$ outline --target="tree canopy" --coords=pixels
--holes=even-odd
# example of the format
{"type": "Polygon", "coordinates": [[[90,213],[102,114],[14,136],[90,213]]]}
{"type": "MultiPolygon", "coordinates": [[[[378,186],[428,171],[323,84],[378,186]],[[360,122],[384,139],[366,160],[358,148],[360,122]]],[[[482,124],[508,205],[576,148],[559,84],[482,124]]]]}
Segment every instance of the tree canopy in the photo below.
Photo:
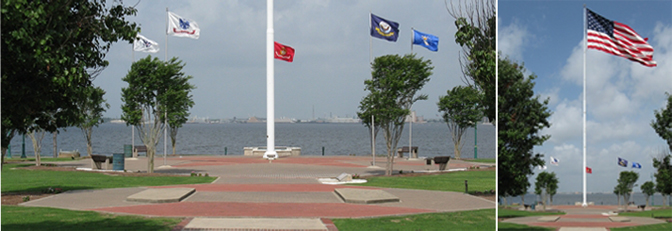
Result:
{"type": "Polygon", "coordinates": [[[627,206],[633,187],[639,176],[637,172],[631,171],[621,171],[618,179],[618,183],[616,187],[623,197],[625,206],[627,206]]]}
{"type": "Polygon", "coordinates": [[[655,174],[654,174],[656,181],[655,189],[663,195],[664,206],[667,206],[666,200],[666,196],[672,195],[672,165],[671,161],[672,155],[668,154],[662,154],[657,158],[653,158],[653,165],[656,170],[655,174]]]}
{"type": "Polygon", "coordinates": [[[483,114],[480,103],[482,96],[478,90],[471,86],[456,86],[451,90],[447,91],[447,95],[439,97],[439,103],[438,101],[439,112],[443,112],[442,116],[451,131],[454,147],[455,159],[461,159],[461,149],[463,145],[461,140],[467,128],[476,126],[476,123],[481,120],[483,114]]]}
{"type": "Polygon", "coordinates": [[[428,81],[432,73],[431,61],[417,58],[412,54],[401,57],[398,55],[387,55],[376,58],[372,65],[372,79],[365,81],[365,89],[370,92],[368,96],[372,107],[371,112],[376,117],[375,121],[381,128],[386,139],[387,151],[387,162],[386,175],[391,175],[393,166],[393,155],[396,151],[397,144],[403,130],[405,117],[410,113],[410,108],[415,101],[428,99],[426,95],[420,95],[416,96],[416,94],[424,85],[428,81]]]}
{"type": "Polygon", "coordinates": [[[194,104],[189,93],[194,87],[189,84],[188,80],[194,77],[184,75],[181,71],[185,64],[175,58],[165,62],[150,56],[139,60],[132,65],[131,69],[128,73],[122,80],[127,82],[129,86],[122,89],[122,114],[121,119],[125,120],[129,125],[135,125],[138,130],[142,142],[147,146],[148,168],[148,172],[153,172],[156,147],[159,141],[159,135],[166,125],[164,121],[166,113],[174,119],[187,114],[186,110],[194,104]]]}
{"type": "Polygon", "coordinates": [[[105,57],[112,43],[122,40],[132,42],[139,29],[135,24],[127,21],[126,16],[136,15],[136,8],[123,6],[121,2],[114,1],[108,8],[108,0],[53,0],[49,1],[3,0],[1,8],[2,18],[1,23],[2,51],[1,60],[2,82],[1,86],[2,102],[2,144],[3,156],[15,131],[22,134],[38,129],[53,132],[59,128],[74,125],[80,113],[76,104],[76,100],[84,97],[84,90],[91,86],[92,81],[108,64],[105,57]]]}
{"type": "Polygon", "coordinates": [[[110,106],[103,97],[106,92],[101,88],[92,86],[84,90],[84,97],[77,101],[78,108],[80,109],[81,113],[77,123],[78,127],[82,130],[87,144],[87,152],[89,156],[92,155],[92,127],[97,126],[103,122],[103,114],[110,106]]]}
{"type": "Polygon", "coordinates": [[[652,128],[654,129],[659,136],[667,142],[670,152],[672,152],[672,94],[666,92],[667,100],[667,106],[659,111],[654,109],[655,119],[651,123],[652,128]]]}
{"type": "Polygon", "coordinates": [[[544,211],[546,204],[547,200],[547,196],[550,196],[551,206],[552,204],[552,196],[557,193],[558,183],[559,183],[555,173],[551,173],[544,171],[537,175],[535,186],[535,194],[542,196],[543,206],[544,204],[544,211]]]}
{"type": "Polygon", "coordinates": [[[547,119],[551,114],[548,108],[548,98],[541,103],[539,96],[535,96],[533,91],[535,75],[524,76],[524,67],[507,59],[500,59],[498,66],[498,92],[499,96],[498,103],[498,195],[503,196],[507,195],[514,196],[524,194],[529,186],[528,175],[533,175],[533,168],[544,164],[541,154],[532,153],[534,146],[542,145],[551,135],[540,135],[540,130],[551,126],[547,119]]]}
{"type": "Polygon", "coordinates": [[[654,183],[650,181],[646,181],[645,183],[640,186],[640,188],[642,191],[646,196],[646,205],[648,208],[649,204],[649,197],[655,194],[655,185],[654,183]]]}
{"type": "Polygon", "coordinates": [[[455,6],[451,0],[451,7],[447,7],[448,11],[455,20],[455,25],[457,28],[455,35],[455,42],[463,48],[460,58],[460,62],[465,82],[470,85],[474,85],[477,89],[483,93],[482,102],[479,104],[483,106],[484,113],[490,121],[495,121],[496,111],[496,91],[495,93],[496,82],[496,4],[494,0],[474,0],[470,3],[466,1],[455,6]]]}

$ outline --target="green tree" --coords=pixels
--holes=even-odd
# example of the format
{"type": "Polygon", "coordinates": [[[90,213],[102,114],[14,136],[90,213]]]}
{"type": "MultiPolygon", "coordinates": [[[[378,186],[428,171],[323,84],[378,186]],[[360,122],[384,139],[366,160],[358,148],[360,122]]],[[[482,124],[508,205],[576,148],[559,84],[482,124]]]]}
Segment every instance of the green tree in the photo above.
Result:
{"type": "Polygon", "coordinates": [[[619,191],[623,197],[624,201],[624,209],[627,208],[627,207],[633,187],[639,176],[637,172],[631,171],[621,171],[620,174],[617,187],[619,188],[619,191]]]}
{"type": "Polygon", "coordinates": [[[402,133],[406,116],[410,113],[410,109],[413,103],[419,100],[426,100],[428,96],[424,95],[415,96],[418,91],[429,81],[432,71],[431,61],[417,58],[412,54],[401,57],[398,55],[389,55],[378,57],[373,61],[372,80],[365,80],[365,89],[369,91],[373,108],[371,111],[376,117],[376,122],[381,128],[386,141],[387,149],[387,156],[386,175],[392,175],[394,153],[402,133]]]}
{"type": "Polygon", "coordinates": [[[668,145],[669,151],[672,151],[672,95],[666,92],[667,100],[667,104],[666,108],[663,108],[659,111],[654,109],[655,120],[652,120],[651,125],[658,135],[666,141],[668,145]]]}
{"type": "Polygon", "coordinates": [[[656,185],[655,189],[662,194],[663,198],[663,205],[668,207],[667,199],[672,193],[672,164],[670,160],[672,157],[669,153],[664,153],[653,159],[653,165],[656,169],[656,173],[654,175],[656,179],[656,185]]]}
{"type": "Polygon", "coordinates": [[[438,108],[439,106],[439,112],[443,112],[442,116],[448,127],[452,135],[452,139],[454,146],[455,159],[461,159],[461,150],[463,146],[462,139],[464,134],[469,127],[476,126],[476,124],[482,117],[482,110],[479,104],[481,101],[481,95],[478,90],[470,86],[457,86],[447,92],[447,95],[439,97],[438,108]]]}
{"type": "Polygon", "coordinates": [[[556,194],[558,186],[558,180],[555,173],[549,173],[545,171],[538,174],[536,179],[535,186],[535,194],[542,196],[543,206],[544,211],[546,209],[546,205],[547,199],[550,199],[550,204],[552,207],[552,196],[556,194]]]}
{"type": "Polygon", "coordinates": [[[539,145],[551,137],[549,135],[539,135],[540,130],[551,125],[547,120],[551,113],[548,108],[548,98],[541,103],[539,96],[535,96],[533,91],[535,75],[533,74],[525,78],[523,73],[525,68],[507,59],[500,59],[498,67],[499,71],[498,94],[498,151],[498,194],[515,196],[523,194],[529,186],[528,176],[533,174],[533,168],[544,164],[541,154],[533,154],[533,147],[539,145]]]}
{"type": "MultiPolygon", "coordinates": [[[[165,95],[168,106],[168,110],[167,114],[168,118],[168,128],[171,140],[172,150],[174,156],[176,153],[176,138],[179,128],[188,121],[189,114],[189,109],[194,106],[193,96],[189,93],[196,88],[187,81],[193,78],[190,76],[186,76],[178,70],[173,71],[179,74],[173,78],[175,82],[169,86],[168,90],[165,95]]],[[[182,68],[182,66],[173,66],[173,68],[182,68]]]]}
{"type": "Polygon", "coordinates": [[[372,111],[373,109],[374,103],[372,100],[372,96],[373,95],[369,94],[360,101],[359,112],[357,112],[358,117],[360,118],[362,122],[369,130],[368,134],[369,134],[370,138],[369,140],[371,145],[372,155],[375,155],[373,146],[375,145],[373,141],[375,140],[380,129],[379,120],[378,122],[372,111]],[[371,131],[373,128],[373,132],[371,131]]]}
{"type": "Polygon", "coordinates": [[[87,152],[90,157],[92,154],[92,136],[93,126],[97,127],[99,124],[103,123],[102,116],[106,109],[109,109],[110,105],[107,103],[103,97],[105,92],[101,87],[91,87],[85,89],[84,97],[80,99],[77,103],[79,108],[81,112],[80,117],[78,120],[78,126],[81,130],[85,138],[87,145],[87,152]]]}
{"type": "Polygon", "coordinates": [[[650,181],[646,181],[645,183],[640,186],[640,188],[642,191],[646,196],[646,207],[650,206],[649,205],[649,198],[653,195],[655,194],[655,185],[654,183],[650,181]]]}
{"type": "Polygon", "coordinates": [[[618,202],[617,203],[618,206],[622,205],[621,204],[621,197],[624,193],[625,189],[622,185],[618,184],[614,187],[614,189],[613,193],[616,194],[618,202]]]}
{"type": "Polygon", "coordinates": [[[187,108],[191,101],[187,100],[179,101],[185,104],[178,106],[170,97],[175,95],[178,89],[187,92],[194,88],[190,86],[176,86],[180,84],[188,84],[188,80],[192,78],[191,76],[185,76],[181,71],[184,66],[176,57],[166,62],[161,61],[157,58],[153,58],[149,56],[134,63],[129,72],[122,80],[126,81],[130,85],[126,88],[122,88],[122,101],[124,102],[121,119],[125,120],[129,125],[135,125],[139,133],[143,144],[147,146],[148,168],[149,173],[154,172],[154,158],[156,150],[156,146],[159,141],[159,135],[166,125],[164,122],[166,110],[172,110],[178,108],[187,108]]]}
{"type": "Polygon", "coordinates": [[[28,134],[32,142],[34,152],[35,156],[35,165],[37,166],[41,166],[41,155],[42,141],[46,133],[44,130],[34,127],[28,134]]]}
{"type": "Polygon", "coordinates": [[[135,15],[136,11],[133,7],[127,7],[116,1],[112,2],[104,0],[53,0],[49,1],[3,0],[0,9],[2,16],[1,22],[2,52],[1,59],[2,131],[2,155],[3,159],[13,133],[26,134],[34,127],[53,133],[59,128],[73,125],[80,114],[75,102],[84,96],[84,89],[90,86],[92,81],[109,63],[104,58],[112,43],[122,40],[132,42],[139,30],[135,23],[128,22],[125,17],[135,15]]]}
{"type": "Polygon", "coordinates": [[[475,87],[483,93],[482,102],[479,104],[483,106],[484,113],[490,121],[495,121],[496,111],[496,48],[496,4],[494,0],[473,0],[469,4],[467,0],[463,3],[459,2],[456,7],[451,0],[450,8],[446,5],[449,14],[455,19],[455,25],[457,28],[455,35],[455,42],[461,46],[463,50],[460,56],[460,61],[462,72],[465,77],[464,82],[475,87]]]}

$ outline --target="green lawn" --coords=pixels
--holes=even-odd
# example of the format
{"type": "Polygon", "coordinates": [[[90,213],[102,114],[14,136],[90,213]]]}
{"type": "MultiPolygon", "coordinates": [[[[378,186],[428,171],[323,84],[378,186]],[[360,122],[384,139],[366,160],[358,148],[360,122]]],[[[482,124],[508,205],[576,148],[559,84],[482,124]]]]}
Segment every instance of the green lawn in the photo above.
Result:
{"type": "Polygon", "coordinates": [[[531,226],[519,224],[502,222],[498,222],[498,226],[497,230],[504,231],[554,231],[557,229],[555,228],[539,227],[535,226],[531,226]]]}
{"type": "MultiPolygon", "coordinates": [[[[46,162],[57,162],[70,161],[79,160],[80,158],[73,159],[71,158],[61,158],[45,157],[41,157],[41,161],[46,162]]],[[[5,162],[22,162],[33,161],[37,160],[33,157],[31,158],[21,158],[12,156],[14,157],[12,158],[5,158],[5,162]]]]}
{"type": "Polygon", "coordinates": [[[372,231],[381,230],[387,230],[402,231],[406,230],[413,231],[420,230],[424,231],[437,230],[495,230],[496,224],[495,213],[495,209],[485,209],[481,210],[454,212],[425,214],[402,216],[395,216],[374,218],[352,219],[332,219],[339,231],[360,230],[368,230],[372,231]]]}
{"type": "Polygon", "coordinates": [[[511,209],[506,209],[501,206],[500,206],[498,210],[498,218],[510,218],[519,217],[536,216],[557,215],[563,215],[566,213],[562,212],[543,212],[523,211],[511,209]]]}
{"type": "Polygon", "coordinates": [[[646,211],[633,212],[619,213],[619,216],[625,216],[642,217],[646,217],[667,218],[672,218],[672,208],[668,208],[666,209],[658,209],[654,210],[646,211]]]}
{"type": "Polygon", "coordinates": [[[31,207],[11,206],[1,205],[2,214],[1,227],[2,231],[19,230],[106,230],[112,231],[121,230],[146,231],[163,230],[169,231],[178,224],[181,220],[180,218],[149,218],[137,216],[120,216],[89,211],[77,211],[61,209],[40,207],[31,207]]]}
{"type": "Polygon", "coordinates": [[[494,163],[492,164],[496,163],[496,159],[463,159],[463,161],[471,162],[486,163],[494,163]]]}
{"type": "Polygon", "coordinates": [[[106,175],[102,173],[94,172],[66,171],[32,170],[21,169],[16,167],[27,166],[32,164],[6,164],[2,169],[1,179],[2,183],[1,193],[14,192],[40,192],[50,187],[55,188],[60,188],[64,191],[72,190],[114,188],[145,186],[210,183],[216,179],[215,177],[164,176],[120,176],[106,175]]]}
{"type": "Polygon", "coordinates": [[[465,188],[464,180],[468,180],[468,186],[469,192],[479,191],[482,192],[488,190],[495,190],[496,179],[495,178],[495,170],[488,170],[484,171],[464,171],[452,172],[435,175],[428,175],[409,177],[399,177],[395,176],[389,177],[384,176],[367,178],[367,183],[356,185],[364,186],[368,186],[388,188],[398,188],[415,189],[430,190],[447,191],[464,192],[465,188]]]}
{"type": "Polygon", "coordinates": [[[668,231],[672,230],[672,223],[663,223],[659,224],[652,225],[638,226],[630,227],[614,228],[610,228],[611,231],[623,231],[627,230],[636,231],[644,231],[659,230],[663,230],[668,231]]]}

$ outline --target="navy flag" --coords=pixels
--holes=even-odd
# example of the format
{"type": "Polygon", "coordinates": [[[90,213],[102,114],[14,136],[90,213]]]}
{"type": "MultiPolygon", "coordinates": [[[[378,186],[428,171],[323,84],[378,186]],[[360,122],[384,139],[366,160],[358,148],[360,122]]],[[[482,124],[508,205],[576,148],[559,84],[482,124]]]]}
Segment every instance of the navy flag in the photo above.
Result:
{"type": "Polygon", "coordinates": [[[399,31],[399,24],[396,22],[390,21],[379,17],[375,15],[371,14],[371,18],[370,22],[371,22],[370,32],[371,36],[389,41],[396,42],[398,37],[399,31]]]}
{"type": "Polygon", "coordinates": [[[438,44],[439,40],[436,36],[429,34],[422,33],[415,30],[413,30],[414,35],[413,36],[413,44],[418,45],[420,45],[430,50],[431,51],[438,51],[438,44]]]}
{"type": "Polygon", "coordinates": [[[627,167],[628,165],[628,161],[619,157],[618,160],[618,165],[622,166],[623,167],[627,167]]]}

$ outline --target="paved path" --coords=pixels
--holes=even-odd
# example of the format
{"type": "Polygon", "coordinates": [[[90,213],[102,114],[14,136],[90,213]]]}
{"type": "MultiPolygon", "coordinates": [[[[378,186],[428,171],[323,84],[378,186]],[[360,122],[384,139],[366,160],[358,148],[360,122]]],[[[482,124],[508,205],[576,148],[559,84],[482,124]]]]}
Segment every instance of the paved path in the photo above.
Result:
{"type": "Polygon", "coordinates": [[[553,209],[564,211],[566,215],[559,215],[557,221],[540,221],[541,216],[512,218],[503,221],[506,222],[529,225],[531,226],[552,227],[558,228],[563,231],[581,231],[604,230],[608,228],[635,226],[663,223],[666,221],[651,218],[641,217],[626,217],[631,221],[623,222],[615,222],[610,220],[608,216],[602,214],[617,210],[617,206],[589,206],[585,208],[578,206],[554,206],[553,209]]]}
{"type": "MultiPolygon", "coordinates": [[[[380,189],[400,198],[399,203],[363,204],[353,204],[345,203],[333,192],[337,188],[379,189],[378,188],[346,185],[326,185],[318,183],[317,178],[335,177],[342,173],[365,175],[382,175],[384,171],[384,158],[378,158],[376,168],[370,167],[371,157],[295,157],[281,158],[270,162],[257,157],[228,156],[224,157],[198,156],[191,157],[169,157],[165,162],[171,166],[157,167],[154,172],[180,174],[201,173],[219,177],[214,183],[208,184],[150,187],[143,187],[72,191],[24,203],[23,206],[38,206],[139,215],[194,218],[179,227],[183,230],[196,230],[203,229],[212,230],[213,226],[225,230],[252,228],[256,230],[265,230],[270,228],[260,224],[276,224],[270,227],[281,227],[302,230],[337,230],[330,220],[332,218],[349,218],[400,215],[495,208],[495,202],[462,193],[403,189],[380,189]],[[196,188],[195,192],[181,202],[157,204],[125,201],[126,197],[150,188],[179,188],[196,188]]],[[[435,165],[426,166],[424,160],[396,160],[395,171],[402,170],[406,172],[438,169],[435,165]]],[[[132,171],[146,171],[146,158],[141,158],[125,160],[125,169],[132,171]]],[[[452,160],[448,167],[452,169],[483,165],[483,164],[452,160]]],[[[56,164],[74,167],[91,167],[90,160],[83,160],[56,164]]],[[[155,158],[157,166],[163,163],[163,158],[155,158]]]]}

